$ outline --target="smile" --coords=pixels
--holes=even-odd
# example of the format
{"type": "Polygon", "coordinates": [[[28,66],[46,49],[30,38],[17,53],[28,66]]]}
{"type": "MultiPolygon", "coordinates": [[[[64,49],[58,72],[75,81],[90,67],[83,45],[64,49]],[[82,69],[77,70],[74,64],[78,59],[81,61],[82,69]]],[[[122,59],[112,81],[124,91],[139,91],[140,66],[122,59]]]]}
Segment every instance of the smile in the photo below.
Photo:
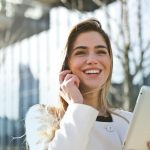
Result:
{"type": "Polygon", "coordinates": [[[102,71],[98,69],[90,69],[92,70],[88,70],[84,71],[84,73],[89,74],[98,74],[102,71]]]}

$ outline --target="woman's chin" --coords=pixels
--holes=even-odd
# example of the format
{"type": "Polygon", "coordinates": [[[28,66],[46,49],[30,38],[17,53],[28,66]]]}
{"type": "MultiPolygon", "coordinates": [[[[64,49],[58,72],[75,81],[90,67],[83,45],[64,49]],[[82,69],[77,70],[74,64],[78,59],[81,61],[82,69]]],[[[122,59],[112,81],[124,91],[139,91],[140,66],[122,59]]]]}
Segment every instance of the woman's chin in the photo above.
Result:
{"type": "Polygon", "coordinates": [[[96,85],[93,86],[89,85],[91,86],[85,85],[87,86],[83,85],[85,86],[80,86],[80,90],[82,93],[91,92],[95,92],[99,91],[100,87],[101,86],[94,86],[96,85]]]}

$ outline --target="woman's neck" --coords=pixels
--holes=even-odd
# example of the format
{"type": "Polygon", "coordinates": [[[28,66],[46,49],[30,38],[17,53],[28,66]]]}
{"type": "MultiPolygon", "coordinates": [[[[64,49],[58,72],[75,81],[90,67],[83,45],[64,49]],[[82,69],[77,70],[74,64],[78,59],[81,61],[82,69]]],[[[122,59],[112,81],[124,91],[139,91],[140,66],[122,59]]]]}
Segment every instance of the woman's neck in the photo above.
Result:
{"type": "Polygon", "coordinates": [[[95,90],[91,91],[82,93],[84,100],[84,104],[88,105],[93,107],[99,111],[99,115],[102,116],[108,116],[108,114],[106,110],[106,109],[101,108],[99,101],[99,91],[97,90],[98,91],[95,90]]]}
{"type": "Polygon", "coordinates": [[[93,92],[92,91],[90,92],[86,92],[84,95],[83,93],[84,103],[85,104],[89,105],[99,110],[99,106],[98,97],[98,92],[94,91],[93,92]]]}

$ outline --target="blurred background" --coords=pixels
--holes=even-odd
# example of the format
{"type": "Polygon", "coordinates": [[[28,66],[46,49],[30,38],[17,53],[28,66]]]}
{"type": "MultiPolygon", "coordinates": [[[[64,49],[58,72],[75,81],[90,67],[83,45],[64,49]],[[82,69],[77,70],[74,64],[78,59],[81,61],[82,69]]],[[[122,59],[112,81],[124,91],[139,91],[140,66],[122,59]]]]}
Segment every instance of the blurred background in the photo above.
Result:
{"type": "Polygon", "coordinates": [[[58,82],[57,81],[57,69],[59,62],[61,51],[63,49],[69,29],[78,22],[87,18],[94,17],[100,21],[104,29],[108,34],[112,43],[114,62],[113,74],[109,97],[111,104],[115,107],[120,107],[126,110],[133,111],[139,90],[142,85],[150,85],[150,20],[149,22],[150,14],[150,0],[0,0],[0,150],[25,150],[25,139],[24,120],[27,110],[33,105],[39,103],[48,103],[53,105],[57,104],[57,95],[56,95],[58,82]]]}

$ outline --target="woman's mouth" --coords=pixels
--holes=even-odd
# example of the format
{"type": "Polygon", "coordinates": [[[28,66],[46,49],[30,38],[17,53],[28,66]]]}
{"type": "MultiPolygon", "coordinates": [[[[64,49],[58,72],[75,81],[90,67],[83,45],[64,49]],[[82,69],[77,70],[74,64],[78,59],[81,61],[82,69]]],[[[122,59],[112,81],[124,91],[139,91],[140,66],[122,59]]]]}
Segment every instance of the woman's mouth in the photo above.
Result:
{"type": "Polygon", "coordinates": [[[85,70],[84,73],[89,74],[100,74],[101,72],[101,70],[99,69],[88,69],[90,70],[85,70]]]}

